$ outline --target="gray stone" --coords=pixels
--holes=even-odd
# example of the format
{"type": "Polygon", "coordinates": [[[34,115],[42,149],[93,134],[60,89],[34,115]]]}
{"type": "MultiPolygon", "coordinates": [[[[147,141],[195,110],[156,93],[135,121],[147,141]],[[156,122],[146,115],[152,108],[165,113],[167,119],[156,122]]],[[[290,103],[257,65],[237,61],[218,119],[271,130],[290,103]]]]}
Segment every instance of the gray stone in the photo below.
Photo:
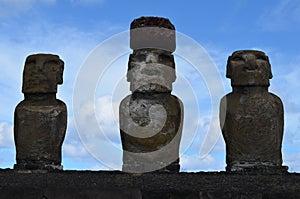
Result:
{"type": "Polygon", "coordinates": [[[283,132],[283,105],[280,98],[268,91],[269,84],[269,79],[272,78],[271,67],[267,56],[262,51],[246,50],[234,52],[228,59],[227,68],[227,77],[231,79],[231,84],[234,90],[222,98],[220,106],[220,119],[221,127],[226,146],[226,155],[227,171],[250,171],[273,172],[285,172],[288,167],[282,167],[282,155],[281,151],[283,132]]]}
{"type": "Polygon", "coordinates": [[[14,120],[14,135],[16,150],[16,163],[14,168],[20,170],[51,170],[62,169],[61,162],[61,147],[65,136],[67,121],[67,109],[65,103],[57,99],[56,100],[57,84],[63,84],[62,76],[64,65],[63,61],[58,58],[58,56],[49,54],[38,54],[27,57],[23,75],[23,91],[25,99],[16,106],[14,120]]]}
{"type": "Polygon", "coordinates": [[[189,173],[182,172],[178,173],[155,173],[133,174],[114,171],[70,171],[39,173],[19,173],[9,169],[3,170],[0,169],[0,178],[1,186],[0,193],[1,199],[8,198],[16,198],[20,199],[25,198],[46,198],[50,199],[55,198],[70,198],[74,199],[89,198],[128,198],[163,199],[167,198],[194,199],[254,199],[258,198],[267,199],[277,199],[281,198],[288,199],[300,199],[300,173],[281,174],[251,173],[205,172],[189,173]]]}
{"type": "MultiPolygon", "coordinates": [[[[179,172],[179,146],[182,132],[183,114],[183,106],[181,101],[175,96],[171,94],[172,88],[172,83],[176,80],[174,58],[171,51],[163,50],[170,48],[169,43],[165,44],[162,41],[161,45],[165,45],[166,48],[158,48],[155,42],[152,48],[136,48],[136,46],[130,45],[134,50],[129,59],[128,68],[127,79],[130,83],[130,88],[132,94],[123,99],[120,105],[120,129],[123,151],[123,171],[137,173],[156,171],[179,172]]],[[[142,29],[146,27],[169,27],[174,31],[174,27],[167,19],[152,17],[143,17],[133,21],[130,28],[137,29],[142,29]]],[[[131,41],[137,41],[141,38],[135,38],[136,34],[131,34],[131,41]]],[[[165,35],[163,31],[160,39],[169,39],[169,35],[165,35]]],[[[171,42],[175,48],[175,40],[171,42]]],[[[149,37],[147,42],[152,42],[149,37]]]]}

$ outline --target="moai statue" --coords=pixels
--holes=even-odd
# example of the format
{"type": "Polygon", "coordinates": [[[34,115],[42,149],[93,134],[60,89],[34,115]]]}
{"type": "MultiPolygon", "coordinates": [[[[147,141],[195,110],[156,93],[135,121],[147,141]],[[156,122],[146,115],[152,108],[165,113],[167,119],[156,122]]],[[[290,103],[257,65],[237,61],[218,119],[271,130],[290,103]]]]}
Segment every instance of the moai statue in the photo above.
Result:
{"type": "Polygon", "coordinates": [[[142,17],[134,20],[131,24],[130,39],[130,46],[133,51],[129,58],[127,77],[127,81],[130,82],[130,89],[132,94],[123,99],[119,108],[120,129],[123,151],[123,165],[122,170],[126,172],[140,173],[156,171],[163,172],[179,172],[180,167],[179,162],[179,146],[181,138],[183,121],[183,106],[181,101],[175,96],[171,94],[172,88],[172,84],[176,79],[174,58],[172,54],[175,50],[175,28],[168,19],[156,17],[142,17]]]}
{"type": "Polygon", "coordinates": [[[242,50],[234,52],[228,59],[227,66],[227,72],[226,77],[231,79],[231,84],[233,91],[222,98],[220,106],[220,119],[221,127],[226,146],[226,155],[227,171],[247,171],[276,172],[283,172],[287,171],[287,167],[282,165],[282,155],[281,150],[283,134],[283,105],[280,98],[268,91],[269,81],[272,77],[271,68],[268,58],[264,52],[253,50],[242,50]]]}
{"type": "Polygon", "coordinates": [[[36,54],[27,57],[23,73],[23,85],[22,90],[25,99],[16,106],[14,118],[14,137],[16,149],[16,163],[13,167],[18,170],[62,170],[61,159],[61,148],[65,136],[67,123],[67,109],[65,103],[57,99],[56,100],[57,84],[63,84],[63,76],[64,63],[57,55],[45,54],[36,54]]]}

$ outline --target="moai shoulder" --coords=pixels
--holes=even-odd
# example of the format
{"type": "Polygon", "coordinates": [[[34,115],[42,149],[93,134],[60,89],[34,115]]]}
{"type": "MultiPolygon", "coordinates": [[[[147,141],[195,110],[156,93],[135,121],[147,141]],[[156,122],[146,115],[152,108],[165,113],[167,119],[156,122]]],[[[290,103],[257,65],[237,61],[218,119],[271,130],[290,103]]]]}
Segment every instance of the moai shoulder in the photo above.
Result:
{"type": "Polygon", "coordinates": [[[16,106],[14,120],[14,136],[16,148],[16,163],[14,167],[15,169],[24,170],[45,170],[62,169],[61,162],[61,148],[65,136],[67,123],[67,107],[63,101],[56,99],[57,85],[63,83],[63,75],[64,63],[57,55],[47,54],[35,54],[27,57],[23,73],[23,83],[22,90],[25,99],[16,106]]]}
{"type": "Polygon", "coordinates": [[[228,59],[227,66],[227,72],[226,77],[230,78],[233,91],[222,98],[220,105],[220,122],[224,139],[226,144],[226,161],[227,165],[226,170],[231,171],[250,171],[259,170],[269,172],[277,172],[286,171],[286,167],[282,167],[282,154],[281,154],[284,120],[282,100],[274,94],[268,92],[269,81],[272,77],[270,62],[267,56],[262,51],[246,50],[234,52],[228,59]]]}
{"type": "Polygon", "coordinates": [[[183,115],[183,106],[181,101],[175,96],[171,94],[172,88],[172,84],[176,79],[174,58],[172,53],[175,49],[175,36],[174,27],[168,19],[155,17],[141,17],[133,21],[131,25],[130,41],[130,45],[134,52],[129,57],[127,77],[127,81],[130,82],[130,89],[132,94],[123,99],[120,105],[120,129],[123,151],[123,171],[130,172],[148,172],[157,170],[171,172],[179,172],[179,145],[182,131],[183,115]]]}

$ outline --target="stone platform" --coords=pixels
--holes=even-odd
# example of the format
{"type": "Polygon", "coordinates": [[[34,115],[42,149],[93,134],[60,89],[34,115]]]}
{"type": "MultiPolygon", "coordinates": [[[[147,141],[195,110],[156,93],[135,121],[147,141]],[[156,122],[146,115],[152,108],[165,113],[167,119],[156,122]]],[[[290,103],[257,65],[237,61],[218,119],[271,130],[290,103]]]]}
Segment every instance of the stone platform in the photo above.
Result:
{"type": "Polygon", "coordinates": [[[19,198],[31,198],[38,199],[43,198],[51,199],[55,198],[72,199],[82,198],[121,199],[133,199],[137,198],[150,199],[223,199],[265,199],[269,198],[300,199],[300,173],[274,174],[254,174],[241,173],[237,174],[221,172],[209,172],[187,173],[172,174],[162,173],[130,174],[116,171],[66,171],[42,173],[21,173],[10,169],[6,170],[0,170],[0,198],[19,198]]]}

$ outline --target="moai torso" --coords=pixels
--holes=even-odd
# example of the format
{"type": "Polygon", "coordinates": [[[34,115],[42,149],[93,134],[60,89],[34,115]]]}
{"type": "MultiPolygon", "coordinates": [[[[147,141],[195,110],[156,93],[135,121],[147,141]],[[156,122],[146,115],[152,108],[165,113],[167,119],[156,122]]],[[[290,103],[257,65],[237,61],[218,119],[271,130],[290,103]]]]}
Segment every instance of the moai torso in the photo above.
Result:
{"type": "MultiPolygon", "coordinates": [[[[123,171],[140,173],[154,171],[178,172],[180,167],[179,164],[179,146],[182,132],[183,112],[183,107],[181,101],[175,96],[171,94],[172,88],[172,83],[176,80],[174,59],[170,49],[175,46],[166,45],[166,49],[153,48],[162,43],[160,42],[153,44],[152,48],[142,46],[151,44],[151,37],[139,38],[139,33],[145,31],[145,34],[154,35],[149,33],[159,31],[156,26],[157,22],[169,24],[168,20],[161,18],[148,17],[143,17],[134,21],[131,27],[142,22],[146,26],[150,24],[155,25],[153,30],[138,30],[136,34],[131,32],[131,46],[134,50],[129,59],[127,78],[130,83],[130,90],[133,92],[123,100],[120,105],[120,129],[123,151],[123,171]]],[[[157,40],[164,38],[163,36],[157,40]]]]}
{"type": "Polygon", "coordinates": [[[236,51],[229,57],[227,65],[227,77],[231,79],[231,83],[233,88],[233,92],[228,94],[222,98],[220,109],[220,119],[223,136],[226,143],[226,155],[227,171],[252,171],[259,170],[267,172],[280,171],[284,171],[287,169],[281,166],[282,162],[281,148],[283,133],[283,105],[279,97],[273,94],[268,92],[269,80],[272,77],[270,65],[268,58],[263,52],[257,51],[247,50],[245,51],[236,51]]]}
{"type": "Polygon", "coordinates": [[[38,54],[27,57],[23,74],[23,85],[22,92],[24,93],[25,99],[16,106],[14,120],[14,136],[16,148],[16,163],[14,167],[16,169],[27,170],[45,170],[62,169],[61,162],[61,148],[65,136],[67,121],[67,109],[65,103],[57,99],[56,100],[57,84],[62,84],[62,76],[64,63],[57,55],[43,54],[38,54]]]}

